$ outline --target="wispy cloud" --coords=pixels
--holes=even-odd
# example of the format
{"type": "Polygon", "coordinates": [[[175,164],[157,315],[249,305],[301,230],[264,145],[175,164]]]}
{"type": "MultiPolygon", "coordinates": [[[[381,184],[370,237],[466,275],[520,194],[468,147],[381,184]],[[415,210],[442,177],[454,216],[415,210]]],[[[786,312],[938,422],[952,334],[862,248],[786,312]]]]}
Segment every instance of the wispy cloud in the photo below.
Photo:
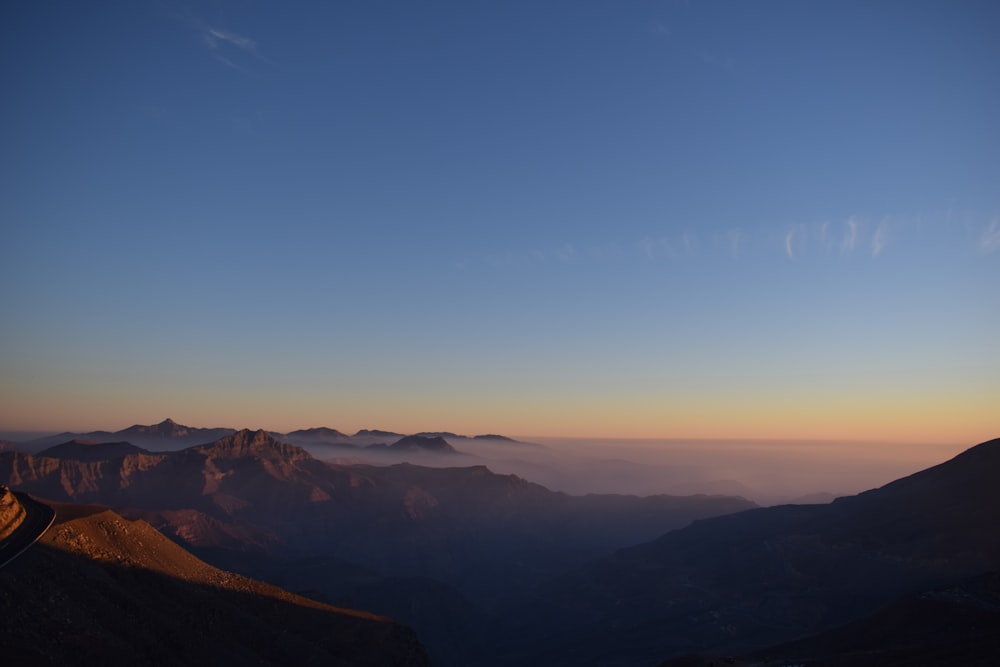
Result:
{"type": "Polygon", "coordinates": [[[740,254],[743,243],[743,232],[738,229],[730,229],[722,235],[721,240],[723,244],[727,249],[731,257],[735,258],[739,256],[740,254]]]}
{"type": "Polygon", "coordinates": [[[214,28],[206,27],[204,37],[210,48],[218,48],[220,42],[226,42],[242,49],[252,52],[256,52],[257,46],[255,40],[235,33],[214,28]]]}
{"type": "Polygon", "coordinates": [[[888,240],[889,229],[887,220],[883,220],[879,225],[872,239],[871,252],[873,257],[878,256],[884,248],[888,240]]]}
{"type": "Polygon", "coordinates": [[[838,220],[822,219],[811,222],[796,222],[785,226],[771,225],[749,230],[740,227],[702,232],[695,230],[646,236],[625,244],[615,241],[601,245],[569,241],[556,246],[482,257],[480,261],[494,267],[565,266],[611,265],[634,263],[686,263],[703,260],[775,257],[796,261],[808,259],[847,260],[861,253],[874,261],[885,253],[891,242],[895,252],[954,251],[954,243],[966,244],[972,239],[979,254],[990,254],[1000,251],[1000,215],[985,222],[982,216],[967,219],[964,235],[949,229],[947,213],[933,213],[894,214],[878,217],[854,215],[838,220]]]}
{"type": "Polygon", "coordinates": [[[1000,218],[995,218],[987,225],[979,239],[978,248],[981,253],[989,254],[1000,249],[1000,218]]]}
{"type": "Polygon", "coordinates": [[[810,235],[810,227],[806,224],[802,223],[790,226],[786,232],[784,238],[784,246],[785,254],[792,259],[805,253],[808,238],[810,235]]]}
{"type": "Polygon", "coordinates": [[[859,224],[858,220],[854,216],[850,216],[845,223],[847,228],[841,246],[841,251],[845,253],[849,253],[853,252],[857,241],[859,224]]]}
{"type": "Polygon", "coordinates": [[[257,41],[251,37],[229,30],[210,25],[201,19],[189,16],[185,19],[191,27],[195,30],[200,40],[216,60],[230,68],[245,71],[244,67],[240,66],[239,60],[249,55],[256,59],[264,62],[271,63],[271,61],[260,53],[257,41]]]}

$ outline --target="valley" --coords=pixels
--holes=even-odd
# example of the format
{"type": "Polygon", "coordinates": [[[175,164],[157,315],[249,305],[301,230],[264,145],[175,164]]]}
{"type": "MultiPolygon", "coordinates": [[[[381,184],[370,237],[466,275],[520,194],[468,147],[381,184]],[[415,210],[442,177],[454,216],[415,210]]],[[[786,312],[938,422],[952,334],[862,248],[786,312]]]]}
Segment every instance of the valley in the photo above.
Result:
{"type": "MultiPolygon", "coordinates": [[[[738,656],[793,655],[793,647],[818,655],[836,653],[843,637],[882,609],[909,609],[906,598],[1000,570],[1000,539],[992,528],[1000,519],[1000,497],[993,481],[1000,470],[1000,440],[981,444],[947,462],[870,491],[824,504],[760,507],[738,496],[687,495],[567,494],[482,465],[462,466],[464,453],[450,444],[474,440],[453,434],[375,435],[391,442],[335,445],[404,453],[417,461],[428,451],[455,457],[457,466],[442,467],[400,462],[385,465],[317,459],[311,452],[341,438],[332,429],[289,438],[312,447],[291,444],[266,431],[237,430],[200,445],[151,450],[107,433],[105,443],[83,438],[0,453],[0,482],[73,512],[94,516],[110,507],[121,526],[135,525],[146,540],[170,539],[178,552],[240,576],[266,582],[320,603],[390,617],[414,629],[434,665],[648,665],[690,654],[738,656]]],[[[989,626],[996,609],[975,607],[989,626]]],[[[497,446],[536,446],[497,440],[497,446]]]]}

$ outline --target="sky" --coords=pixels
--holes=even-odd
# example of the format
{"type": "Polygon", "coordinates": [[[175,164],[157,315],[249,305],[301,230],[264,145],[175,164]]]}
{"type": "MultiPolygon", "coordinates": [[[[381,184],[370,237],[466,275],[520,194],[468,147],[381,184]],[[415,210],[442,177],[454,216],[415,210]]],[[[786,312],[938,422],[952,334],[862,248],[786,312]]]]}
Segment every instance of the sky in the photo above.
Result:
{"type": "Polygon", "coordinates": [[[88,3],[42,1],[5,4],[0,15],[0,423],[5,430],[112,430],[168,418],[195,426],[426,430],[560,437],[805,439],[974,444],[1000,434],[1000,7],[992,2],[719,2],[713,1],[307,2],[131,0],[88,3]]]}

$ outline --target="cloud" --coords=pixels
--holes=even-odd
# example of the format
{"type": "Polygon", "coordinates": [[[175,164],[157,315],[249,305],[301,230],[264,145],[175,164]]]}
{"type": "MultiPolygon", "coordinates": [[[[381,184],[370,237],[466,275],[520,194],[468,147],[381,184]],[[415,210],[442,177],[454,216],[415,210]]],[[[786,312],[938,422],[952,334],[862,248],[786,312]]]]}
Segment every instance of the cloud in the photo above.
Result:
{"type": "Polygon", "coordinates": [[[237,47],[251,52],[255,52],[257,47],[256,43],[253,39],[230,32],[208,27],[206,28],[205,39],[211,48],[217,48],[219,41],[227,42],[237,47]]]}
{"type": "Polygon", "coordinates": [[[994,218],[984,230],[979,241],[978,246],[980,253],[988,254],[1000,249],[1000,218],[994,218]]]}
{"type": "Polygon", "coordinates": [[[883,250],[888,239],[888,221],[883,220],[879,225],[872,240],[871,252],[873,257],[878,256],[883,250]]]}
{"type": "Polygon", "coordinates": [[[809,231],[805,224],[798,224],[790,227],[785,235],[784,242],[784,246],[786,254],[790,259],[800,255],[804,252],[809,231]]]}
{"type": "Polygon", "coordinates": [[[271,64],[274,64],[259,52],[257,41],[251,37],[227,30],[209,25],[200,18],[188,15],[185,19],[188,25],[192,27],[202,42],[216,60],[231,68],[243,71],[245,69],[239,65],[238,55],[248,54],[261,61],[271,64]]]}
{"type": "Polygon", "coordinates": [[[850,253],[854,250],[857,240],[859,223],[855,217],[851,215],[846,222],[847,230],[843,239],[841,247],[842,252],[850,253]]]}

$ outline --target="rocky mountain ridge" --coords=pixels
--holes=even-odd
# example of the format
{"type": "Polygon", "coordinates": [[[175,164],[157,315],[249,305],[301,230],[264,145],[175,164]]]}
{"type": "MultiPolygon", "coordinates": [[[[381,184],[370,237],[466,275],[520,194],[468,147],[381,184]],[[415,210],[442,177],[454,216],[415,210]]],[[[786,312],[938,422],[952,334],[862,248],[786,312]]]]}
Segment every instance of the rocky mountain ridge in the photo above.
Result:
{"type": "Polygon", "coordinates": [[[57,505],[57,522],[30,551],[0,573],[0,643],[4,648],[4,659],[12,664],[53,665],[143,664],[195,664],[244,665],[324,664],[361,667],[395,664],[425,667],[430,663],[412,631],[388,619],[361,612],[339,609],[291,594],[276,587],[216,569],[194,557],[141,521],[131,521],[100,507],[57,505]]]}

